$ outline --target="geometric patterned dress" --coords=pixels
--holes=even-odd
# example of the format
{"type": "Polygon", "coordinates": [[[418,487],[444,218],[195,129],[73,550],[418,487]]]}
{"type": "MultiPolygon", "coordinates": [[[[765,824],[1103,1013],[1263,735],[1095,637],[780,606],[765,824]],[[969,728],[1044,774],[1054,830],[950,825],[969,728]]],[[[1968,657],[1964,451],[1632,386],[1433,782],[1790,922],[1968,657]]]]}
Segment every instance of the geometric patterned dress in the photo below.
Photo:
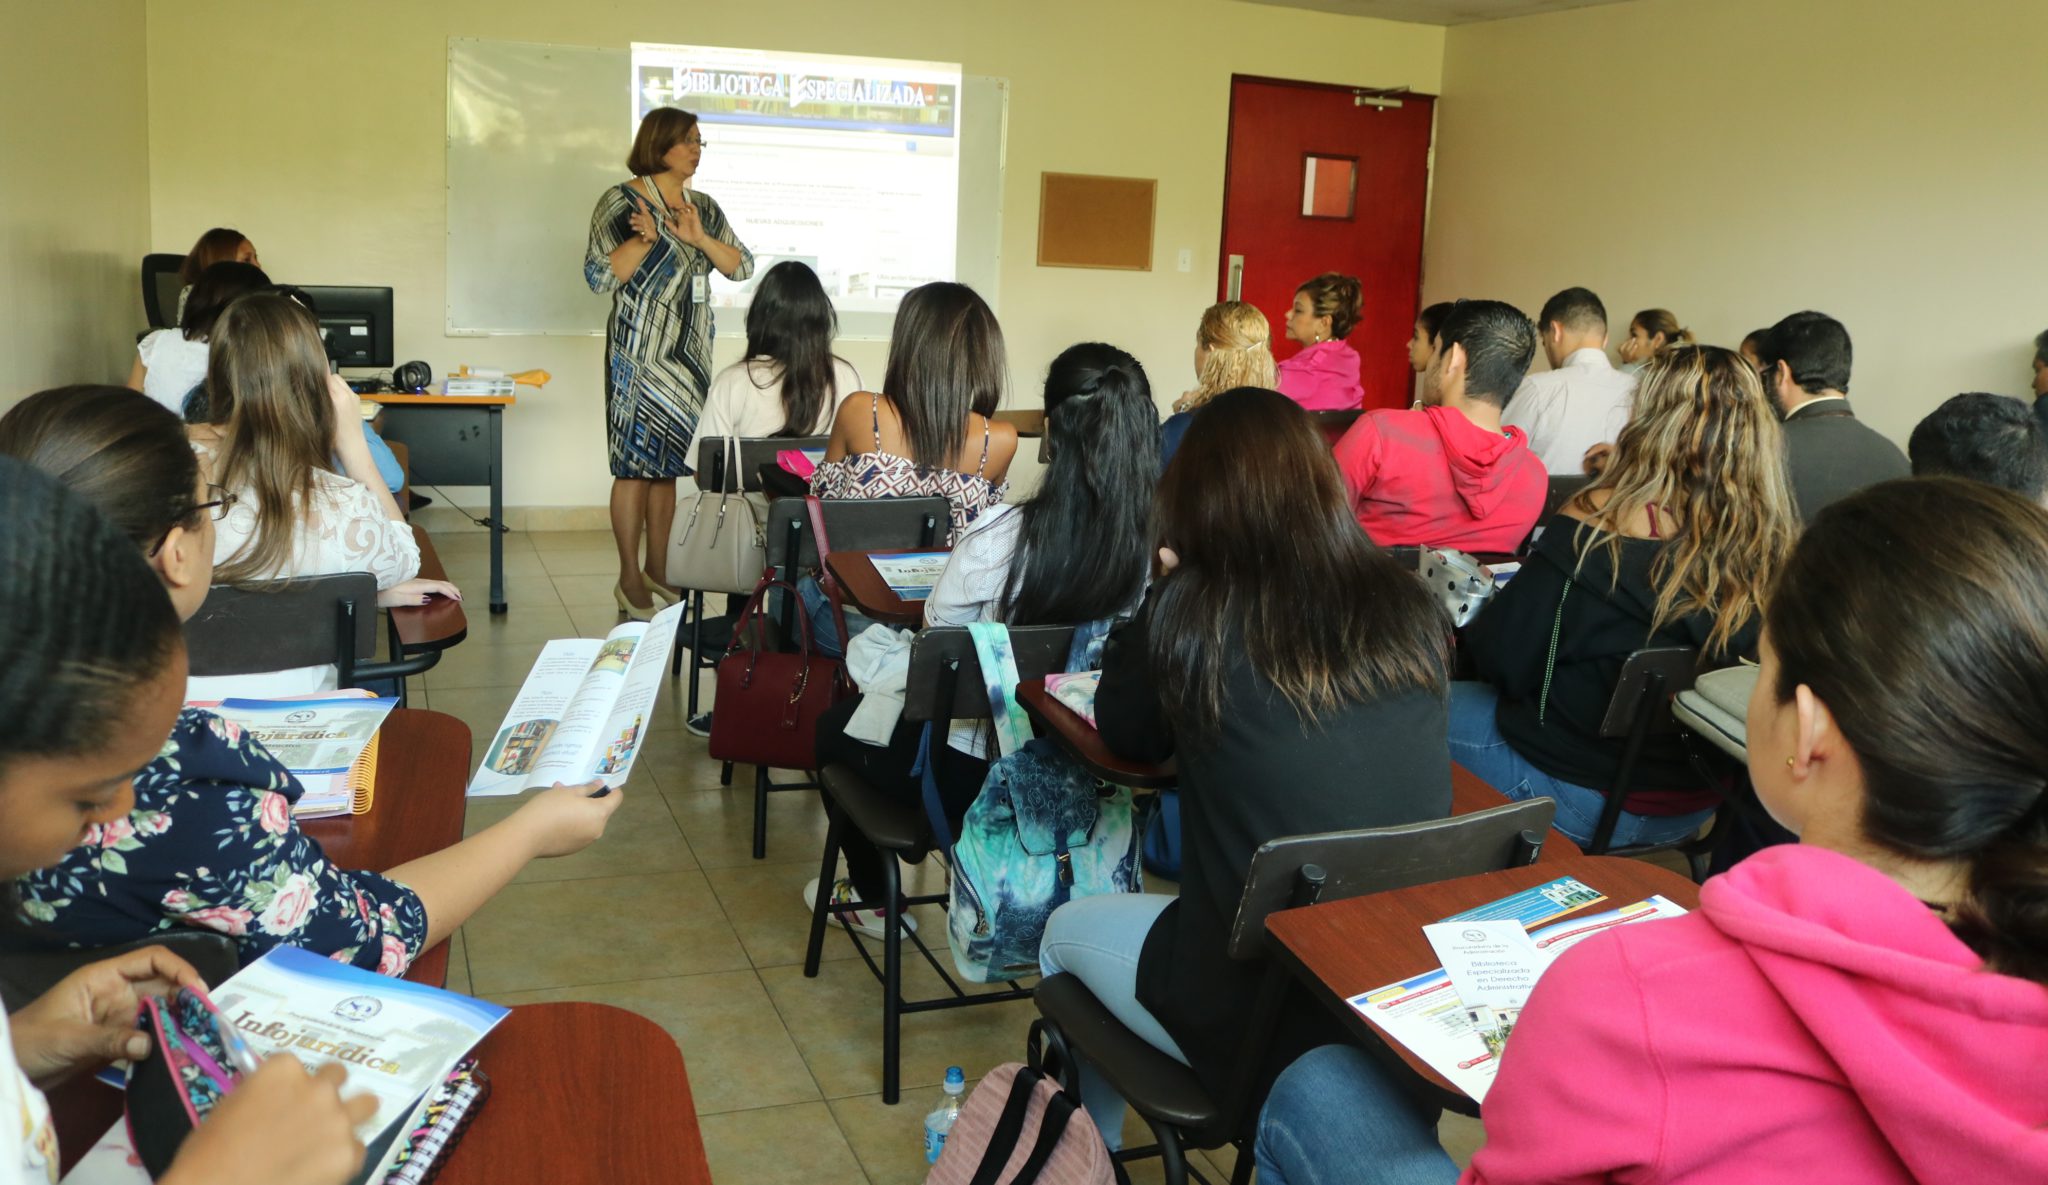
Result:
{"type": "MultiPolygon", "coordinates": [[[[678,240],[655,205],[660,235],[629,280],[621,282],[611,270],[609,254],[633,235],[629,216],[649,203],[626,183],[607,189],[593,211],[584,275],[592,292],[615,294],[607,329],[606,412],[610,471],[615,478],[666,479],[689,475],[689,448],[711,379],[713,317],[710,304],[691,302],[691,279],[714,270],[707,254],[678,240]]],[[[731,279],[746,280],[755,268],[752,254],[737,238],[718,204],[706,194],[687,190],[707,233],[739,251],[741,263],[731,279]]]]}

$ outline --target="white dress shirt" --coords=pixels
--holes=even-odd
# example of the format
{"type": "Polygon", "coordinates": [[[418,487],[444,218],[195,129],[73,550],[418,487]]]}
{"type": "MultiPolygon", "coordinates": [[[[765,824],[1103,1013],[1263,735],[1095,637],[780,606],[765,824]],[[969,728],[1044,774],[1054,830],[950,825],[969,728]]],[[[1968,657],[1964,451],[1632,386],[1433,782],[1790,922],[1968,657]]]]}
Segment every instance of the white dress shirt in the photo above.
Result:
{"type": "Polygon", "coordinates": [[[1583,456],[1593,445],[1613,442],[1629,418],[1637,376],[1613,368],[1604,350],[1588,347],[1572,352],[1561,366],[1548,372],[1528,375],[1507,404],[1502,425],[1521,428],[1533,450],[1552,474],[1580,474],[1583,456]]]}

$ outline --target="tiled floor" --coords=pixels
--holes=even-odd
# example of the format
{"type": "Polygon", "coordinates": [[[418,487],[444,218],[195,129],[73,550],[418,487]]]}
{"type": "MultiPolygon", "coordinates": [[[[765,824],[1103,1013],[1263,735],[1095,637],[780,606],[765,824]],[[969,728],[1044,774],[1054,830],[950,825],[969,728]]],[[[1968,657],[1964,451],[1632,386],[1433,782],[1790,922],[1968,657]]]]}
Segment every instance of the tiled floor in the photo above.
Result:
{"type": "MultiPolygon", "coordinates": [[[[807,981],[801,967],[808,916],[799,893],[816,868],[825,817],[812,791],[771,795],[768,859],[751,859],[751,772],[742,768],[726,790],[700,739],[685,732],[682,685],[673,682],[663,694],[624,803],[600,843],[574,856],[537,863],[472,918],[455,939],[449,986],[506,1004],[587,999],[627,1008],[662,1024],[683,1050],[714,1177],[723,1185],[912,1185],[923,1180],[922,1120],[948,1064],[962,1065],[971,1081],[999,1062],[1021,1058],[1032,1009],[1022,1002],[905,1017],[902,1103],[890,1108],[879,1100],[880,992],[840,933],[829,936],[822,975],[807,981]]],[[[469,605],[469,637],[413,687],[413,705],[452,714],[470,725],[474,766],[545,639],[602,635],[619,622],[611,594],[616,559],[604,533],[509,534],[504,542],[509,615],[487,614],[487,538],[479,533],[436,535],[436,548],[469,605]]],[[[469,830],[486,826],[516,808],[513,800],[480,799],[468,807],[469,830]]],[[[1452,1120],[1443,1132],[1454,1149],[1476,1144],[1478,1125],[1452,1120]]],[[[1213,1179],[1226,1180],[1231,1157],[1222,1151],[1197,1162],[1213,1179]]],[[[911,958],[912,990],[936,988],[930,970],[911,958]]],[[[933,912],[922,924],[943,951],[942,920],[933,912]]],[[[1157,1181],[1156,1163],[1139,1166],[1136,1181],[1157,1181]]],[[[1133,1118],[1131,1142],[1146,1139],[1133,1118]]]]}

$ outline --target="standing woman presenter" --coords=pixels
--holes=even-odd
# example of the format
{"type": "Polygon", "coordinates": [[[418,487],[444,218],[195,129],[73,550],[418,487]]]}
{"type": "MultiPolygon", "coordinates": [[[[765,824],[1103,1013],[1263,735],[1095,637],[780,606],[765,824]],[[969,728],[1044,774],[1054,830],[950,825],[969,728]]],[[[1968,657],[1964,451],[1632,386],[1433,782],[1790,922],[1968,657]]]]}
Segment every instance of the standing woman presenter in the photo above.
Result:
{"type": "Polygon", "coordinates": [[[690,473],[687,456],[712,374],[713,323],[707,280],[712,269],[735,281],[752,275],[754,258],[738,240],[716,200],[689,187],[705,147],[696,115],[664,106],[644,115],[627,162],[634,179],[609,188],[599,199],[592,217],[584,272],[592,292],[614,294],[607,330],[606,398],[608,453],[613,480],[609,512],[621,566],[614,599],[625,616],[644,621],[663,603],[677,600],[665,581],[666,550],[676,502],[675,479],[690,473]]]}

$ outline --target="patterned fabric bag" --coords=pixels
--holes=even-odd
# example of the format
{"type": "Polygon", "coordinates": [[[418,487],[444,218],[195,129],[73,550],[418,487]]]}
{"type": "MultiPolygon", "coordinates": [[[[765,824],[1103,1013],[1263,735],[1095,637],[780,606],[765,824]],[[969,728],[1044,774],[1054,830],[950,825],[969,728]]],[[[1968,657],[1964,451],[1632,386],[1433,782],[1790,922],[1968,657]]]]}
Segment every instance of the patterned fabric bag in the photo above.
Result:
{"type": "Polygon", "coordinates": [[[133,1147],[153,1179],[167,1171],[184,1139],[201,1123],[241,1078],[221,1036],[228,1023],[204,992],[184,987],[168,998],[145,997],[138,1010],[138,1026],[151,1037],[151,1055],[134,1064],[127,1076],[125,1110],[133,1147]]]}
{"type": "Polygon", "coordinates": [[[1050,743],[1031,737],[1028,719],[1013,695],[1018,678],[1006,628],[998,622],[968,625],[987,685],[1000,757],[991,767],[979,796],[968,810],[957,840],[950,834],[930,761],[932,729],[927,725],[919,764],[926,808],[938,840],[950,857],[948,937],[957,971],[975,983],[999,982],[1039,973],[1038,951],[1049,913],[1072,898],[1101,893],[1141,891],[1131,790],[1094,780],[1050,743]]]}

